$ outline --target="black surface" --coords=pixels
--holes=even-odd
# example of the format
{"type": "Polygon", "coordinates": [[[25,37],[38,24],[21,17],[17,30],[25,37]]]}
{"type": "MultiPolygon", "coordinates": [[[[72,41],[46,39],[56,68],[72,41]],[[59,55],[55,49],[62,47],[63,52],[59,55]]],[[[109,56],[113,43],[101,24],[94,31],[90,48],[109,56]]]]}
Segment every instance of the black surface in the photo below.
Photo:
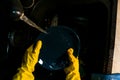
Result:
{"type": "Polygon", "coordinates": [[[40,53],[39,60],[40,58],[43,62],[43,65],[42,66],[47,69],[51,70],[55,70],[64,69],[62,68],[66,67],[67,63],[68,65],[69,63],[67,59],[68,55],[67,57],[67,51],[69,48],[73,48],[74,50],[74,55],[77,56],[78,56],[78,55],[80,51],[80,40],[78,36],[75,31],[74,32],[71,28],[64,26],[57,26],[55,27],[51,27],[47,29],[48,34],[40,33],[40,34],[37,39],[38,40],[42,40],[42,44],[43,42],[42,47],[40,53]]]}
{"type": "MultiPolygon", "coordinates": [[[[80,59],[82,59],[85,65],[83,65],[83,67],[85,71],[85,75],[82,75],[82,73],[81,73],[82,79],[84,76],[84,79],[82,80],[90,80],[91,74],[94,73],[102,73],[108,69],[108,58],[110,58],[109,54],[113,54],[112,52],[114,47],[110,48],[110,44],[112,44],[114,43],[114,39],[116,24],[116,12],[117,2],[115,2],[119,0],[69,0],[71,1],[66,0],[61,0],[58,2],[59,4],[58,7],[54,7],[58,9],[56,10],[52,9],[54,8],[49,8],[49,6],[47,4],[51,4],[46,2],[46,0],[42,0],[46,3],[47,3],[46,5],[41,5],[41,9],[39,6],[39,11],[37,10],[34,11],[37,13],[42,16],[38,17],[35,13],[32,17],[32,13],[30,16],[31,10],[32,9],[26,10],[25,9],[25,14],[26,14],[35,21],[39,23],[43,23],[45,22],[43,18],[39,18],[45,16],[45,18],[50,18],[52,17],[54,12],[57,13],[58,13],[59,21],[58,19],[59,24],[68,26],[75,30],[78,34],[80,38],[81,42],[81,50],[80,59]],[[88,19],[86,20],[88,21],[80,20],[76,20],[72,17],[80,17],[88,19]],[[110,36],[110,35],[113,35],[112,40],[110,36]],[[61,1],[62,1],[62,4],[60,3],[61,1]],[[46,15],[46,13],[48,14],[50,15],[46,15]],[[40,11],[41,13],[41,14],[39,13],[40,11]],[[59,11],[57,12],[54,11],[59,11]],[[105,61],[104,59],[105,57],[105,61]]],[[[23,53],[24,55],[24,50],[27,48],[21,45],[17,44],[15,45],[18,45],[13,47],[10,46],[11,51],[10,49],[9,53],[7,53],[6,48],[9,41],[8,40],[8,33],[9,31],[17,29],[16,31],[18,31],[20,28],[21,32],[23,29],[23,25],[17,22],[10,22],[12,21],[8,18],[9,16],[9,12],[8,12],[10,9],[8,5],[9,5],[9,2],[5,0],[1,0],[0,7],[0,11],[1,11],[0,15],[1,19],[0,26],[1,24],[0,35],[1,39],[0,40],[0,67],[1,65],[0,72],[0,80],[11,80],[12,77],[15,73],[17,69],[20,66],[21,62],[21,58],[23,53]],[[20,46],[19,48],[17,47],[20,46]]],[[[46,79],[47,73],[50,72],[43,69],[41,69],[40,73],[38,69],[37,68],[35,71],[35,78],[38,77],[43,78],[39,80],[48,80],[51,78],[49,77],[46,79]],[[36,72],[38,71],[39,73],[36,72]]],[[[54,79],[52,80],[59,80],[55,78],[55,76],[58,77],[60,80],[64,80],[59,78],[62,77],[60,76],[56,76],[63,73],[59,72],[53,75],[54,79]]],[[[28,43],[30,40],[30,38],[26,40],[21,39],[17,42],[21,41],[20,43],[25,41],[28,45],[28,43]]],[[[31,31],[33,35],[30,36],[34,37],[38,34],[33,34],[37,32],[35,31],[34,33],[33,27],[31,31]]],[[[29,30],[28,27],[27,28],[25,24],[26,30],[29,30]]],[[[21,36],[17,35],[17,37],[22,38],[21,36]]],[[[26,34],[26,32],[22,31],[25,33],[24,37],[26,34]]],[[[24,44],[25,46],[27,45],[25,44],[24,44]]],[[[38,1],[40,0],[35,0],[38,1]]],[[[48,0],[50,1],[52,0],[48,0]]]]}

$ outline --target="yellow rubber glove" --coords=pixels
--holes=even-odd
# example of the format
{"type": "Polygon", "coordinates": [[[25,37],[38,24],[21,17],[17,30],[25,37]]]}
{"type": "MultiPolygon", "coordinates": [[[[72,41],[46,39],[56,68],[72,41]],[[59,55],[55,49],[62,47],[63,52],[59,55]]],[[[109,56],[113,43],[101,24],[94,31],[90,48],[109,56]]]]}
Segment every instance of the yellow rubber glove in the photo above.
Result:
{"type": "Polygon", "coordinates": [[[42,41],[38,41],[35,47],[34,48],[34,44],[31,45],[26,51],[23,58],[22,63],[20,68],[18,68],[18,73],[13,76],[13,80],[34,80],[34,77],[32,73],[34,70],[35,66],[38,61],[38,57],[40,52],[40,50],[42,46],[42,41]]]}
{"type": "Polygon", "coordinates": [[[70,65],[64,69],[65,72],[67,76],[66,75],[66,80],[81,80],[81,79],[79,71],[79,62],[78,57],[76,58],[73,54],[74,51],[71,47],[70,50],[69,48],[67,52],[69,57],[70,63],[70,65]]]}

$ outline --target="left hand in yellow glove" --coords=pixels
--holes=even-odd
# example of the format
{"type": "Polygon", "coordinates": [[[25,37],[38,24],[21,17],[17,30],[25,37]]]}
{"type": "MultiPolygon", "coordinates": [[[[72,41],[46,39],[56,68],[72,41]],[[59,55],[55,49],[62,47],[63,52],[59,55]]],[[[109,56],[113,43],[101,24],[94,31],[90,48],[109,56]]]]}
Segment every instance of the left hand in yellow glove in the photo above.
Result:
{"type": "Polygon", "coordinates": [[[66,80],[81,80],[80,74],[79,71],[79,61],[77,56],[76,58],[73,54],[74,51],[73,48],[69,48],[67,52],[68,53],[68,57],[70,62],[70,65],[64,69],[64,70],[66,74],[66,80]]]}
{"type": "Polygon", "coordinates": [[[18,73],[13,76],[13,80],[34,80],[34,77],[32,73],[34,70],[35,66],[38,61],[38,59],[41,47],[42,47],[42,41],[39,40],[36,44],[35,47],[33,43],[26,51],[23,58],[22,63],[20,68],[18,68],[18,73]]]}

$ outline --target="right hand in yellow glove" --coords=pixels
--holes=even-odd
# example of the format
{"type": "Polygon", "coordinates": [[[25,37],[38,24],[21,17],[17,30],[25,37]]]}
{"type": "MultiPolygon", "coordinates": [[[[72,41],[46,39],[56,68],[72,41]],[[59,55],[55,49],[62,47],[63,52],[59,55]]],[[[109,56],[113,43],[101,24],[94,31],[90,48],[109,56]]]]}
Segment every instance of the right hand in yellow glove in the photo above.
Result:
{"type": "Polygon", "coordinates": [[[71,48],[69,48],[67,52],[69,57],[70,65],[64,69],[65,72],[67,76],[66,75],[66,80],[81,80],[79,70],[79,61],[77,56],[76,58],[73,54],[74,50],[71,48]]]}

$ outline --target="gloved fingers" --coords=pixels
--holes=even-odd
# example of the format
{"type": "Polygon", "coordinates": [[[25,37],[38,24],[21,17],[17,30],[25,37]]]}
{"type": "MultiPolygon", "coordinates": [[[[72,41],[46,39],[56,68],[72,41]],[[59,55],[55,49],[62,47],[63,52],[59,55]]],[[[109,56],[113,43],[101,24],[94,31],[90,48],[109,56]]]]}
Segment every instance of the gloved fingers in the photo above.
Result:
{"type": "Polygon", "coordinates": [[[41,40],[37,41],[37,42],[34,48],[34,44],[32,44],[27,50],[27,52],[35,52],[33,53],[38,52],[39,52],[40,48],[41,50],[42,45],[42,41],[41,40]]]}
{"type": "Polygon", "coordinates": [[[39,54],[40,54],[40,50],[42,46],[42,41],[40,40],[38,41],[37,42],[33,50],[32,59],[33,57],[34,61],[36,61],[37,62],[39,54]]]}
{"type": "Polygon", "coordinates": [[[33,43],[28,49],[27,47],[26,53],[31,52],[32,54],[33,50],[33,43]]]}
{"type": "Polygon", "coordinates": [[[72,49],[74,48],[69,48],[67,52],[68,52],[69,55],[73,55],[74,50],[72,49]]]}
{"type": "MultiPolygon", "coordinates": [[[[69,48],[67,51],[68,55],[68,58],[70,62],[70,65],[68,67],[64,68],[65,73],[69,76],[68,77],[70,76],[67,74],[72,74],[70,73],[74,74],[73,73],[77,74],[79,70],[79,61],[77,56],[76,58],[73,54],[74,50],[73,48],[69,48]]],[[[66,78],[66,80],[67,80],[67,79],[66,78]]]]}
{"type": "Polygon", "coordinates": [[[42,41],[41,40],[37,41],[37,42],[35,46],[33,51],[34,53],[39,52],[42,46],[42,41]]]}
{"type": "Polygon", "coordinates": [[[33,72],[34,71],[34,67],[38,60],[39,55],[41,47],[42,47],[42,41],[39,40],[39,42],[38,40],[36,44],[35,47],[33,43],[26,51],[23,57],[22,63],[22,67],[27,68],[27,69],[29,72],[33,72]]]}
{"type": "Polygon", "coordinates": [[[73,62],[77,59],[78,59],[78,57],[76,58],[73,54],[74,51],[73,48],[69,48],[67,51],[70,62],[73,62]]]}
{"type": "MultiPolygon", "coordinates": [[[[42,46],[42,41],[40,40],[38,41],[37,42],[34,48],[31,49],[33,49],[32,53],[29,54],[31,57],[33,61],[33,62],[37,63],[40,52],[40,50],[42,46]]],[[[34,46],[33,44],[32,47],[34,46]]]]}

